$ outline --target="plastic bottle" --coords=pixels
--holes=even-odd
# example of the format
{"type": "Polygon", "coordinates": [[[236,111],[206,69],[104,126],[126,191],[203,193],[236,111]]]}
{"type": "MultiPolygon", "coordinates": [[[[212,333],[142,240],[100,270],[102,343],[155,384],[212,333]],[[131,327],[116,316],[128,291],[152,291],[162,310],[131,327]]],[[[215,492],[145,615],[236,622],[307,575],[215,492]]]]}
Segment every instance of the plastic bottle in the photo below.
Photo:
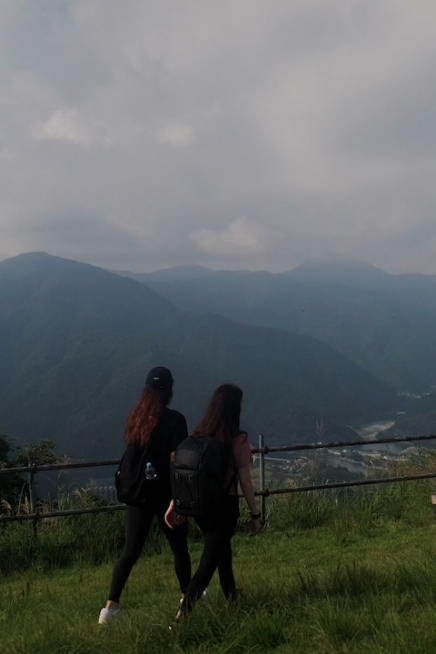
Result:
{"type": "Polygon", "coordinates": [[[151,462],[147,462],[146,466],[145,475],[146,479],[148,480],[152,480],[156,478],[157,476],[156,472],[151,462]]]}

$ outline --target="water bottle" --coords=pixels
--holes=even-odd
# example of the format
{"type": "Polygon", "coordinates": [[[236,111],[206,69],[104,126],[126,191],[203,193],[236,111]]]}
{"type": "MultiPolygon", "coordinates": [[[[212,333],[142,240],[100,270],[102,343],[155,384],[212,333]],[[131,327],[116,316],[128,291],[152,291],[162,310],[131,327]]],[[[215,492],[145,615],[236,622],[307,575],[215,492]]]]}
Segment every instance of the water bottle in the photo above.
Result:
{"type": "Polygon", "coordinates": [[[157,474],[151,462],[148,462],[146,465],[145,476],[146,480],[152,480],[156,478],[157,474]]]}

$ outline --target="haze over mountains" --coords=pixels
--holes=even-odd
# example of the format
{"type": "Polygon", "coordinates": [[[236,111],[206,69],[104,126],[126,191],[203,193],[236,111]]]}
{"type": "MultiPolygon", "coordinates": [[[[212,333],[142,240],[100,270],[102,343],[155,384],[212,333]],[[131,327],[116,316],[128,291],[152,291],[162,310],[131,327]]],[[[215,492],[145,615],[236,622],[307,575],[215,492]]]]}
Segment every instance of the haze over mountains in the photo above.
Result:
{"type": "Polygon", "coordinates": [[[212,271],[202,268],[181,267],[148,274],[130,274],[172,302],[176,306],[185,310],[213,312],[246,324],[279,328],[294,334],[311,336],[329,345],[362,368],[399,391],[421,393],[436,384],[436,277],[414,274],[391,275],[366,262],[356,261],[306,263],[286,273],[212,271]]]}
{"type": "MultiPolygon", "coordinates": [[[[218,384],[230,381],[240,384],[244,390],[244,423],[254,434],[262,430],[270,443],[316,440],[314,423],[322,418],[329,427],[330,438],[354,436],[347,424],[373,420],[395,413],[401,406],[401,400],[391,388],[324,343],[306,334],[294,334],[267,326],[243,325],[221,316],[182,310],[182,298],[174,299],[178,307],[142,283],[95,267],[39,253],[31,253],[0,262],[0,431],[25,440],[51,437],[57,439],[61,450],[78,457],[108,456],[120,452],[123,426],[127,413],[141,391],[147,370],[154,365],[168,365],[176,378],[174,405],[185,413],[192,428],[200,415],[210,394],[218,384]]],[[[253,320],[259,305],[272,307],[271,280],[280,279],[278,298],[282,301],[281,291],[289,282],[286,277],[259,273],[213,273],[195,268],[195,273],[176,281],[181,291],[190,297],[185,284],[198,284],[210,278],[217,287],[205,287],[224,307],[227,290],[234,313],[245,313],[238,303],[245,296],[245,312],[251,307],[253,320]]],[[[212,298],[205,305],[197,310],[211,309],[212,298]]],[[[278,306],[275,314],[280,317],[282,308],[278,306]]],[[[169,278],[161,283],[174,284],[169,278]]],[[[187,309],[194,303],[187,300],[187,309]]]]}

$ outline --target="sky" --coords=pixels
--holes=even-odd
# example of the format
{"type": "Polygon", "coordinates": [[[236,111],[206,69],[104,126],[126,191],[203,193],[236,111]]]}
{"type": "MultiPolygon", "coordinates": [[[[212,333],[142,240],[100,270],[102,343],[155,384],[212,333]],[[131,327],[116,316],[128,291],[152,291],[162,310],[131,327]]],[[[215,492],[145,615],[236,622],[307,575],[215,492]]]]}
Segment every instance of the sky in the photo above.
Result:
{"type": "Polygon", "coordinates": [[[312,257],[337,255],[362,258],[388,271],[436,274],[436,37],[436,2],[430,0],[97,0],[0,0],[0,260],[28,251],[42,251],[114,269],[144,271],[193,262],[215,268],[285,271],[312,257]]]}

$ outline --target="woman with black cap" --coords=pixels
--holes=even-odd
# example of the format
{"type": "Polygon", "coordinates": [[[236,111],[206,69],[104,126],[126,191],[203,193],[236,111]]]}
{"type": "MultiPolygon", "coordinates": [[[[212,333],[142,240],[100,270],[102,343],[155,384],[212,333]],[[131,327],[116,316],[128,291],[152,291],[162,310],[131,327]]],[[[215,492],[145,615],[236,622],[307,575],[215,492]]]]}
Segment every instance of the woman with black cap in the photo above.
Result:
{"type": "Polygon", "coordinates": [[[100,612],[99,623],[103,624],[120,617],[119,603],[121,594],[133,566],[142,552],[152,521],[156,516],[173,552],[176,573],[183,595],[191,579],[191,566],[187,543],[187,524],[182,524],[175,529],[171,529],[166,525],[164,516],[171,499],[171,493],[169,471],[172,454],[180,443],[188,436],[185,418],[181,413],[168,408],[172,395],[173,379],[170,371],[163,367],[156,367],[149,371],[143,392],[127,419],[124,439],[127,445],[126,455],[132,460],[143,458],[143,451],[152,452],[153,473],[156,478],[153,482],[153,492],[146,500],[127,503],[126,518],[126,539],[122,555],[115,565],[107,605],[100,612]]]}

